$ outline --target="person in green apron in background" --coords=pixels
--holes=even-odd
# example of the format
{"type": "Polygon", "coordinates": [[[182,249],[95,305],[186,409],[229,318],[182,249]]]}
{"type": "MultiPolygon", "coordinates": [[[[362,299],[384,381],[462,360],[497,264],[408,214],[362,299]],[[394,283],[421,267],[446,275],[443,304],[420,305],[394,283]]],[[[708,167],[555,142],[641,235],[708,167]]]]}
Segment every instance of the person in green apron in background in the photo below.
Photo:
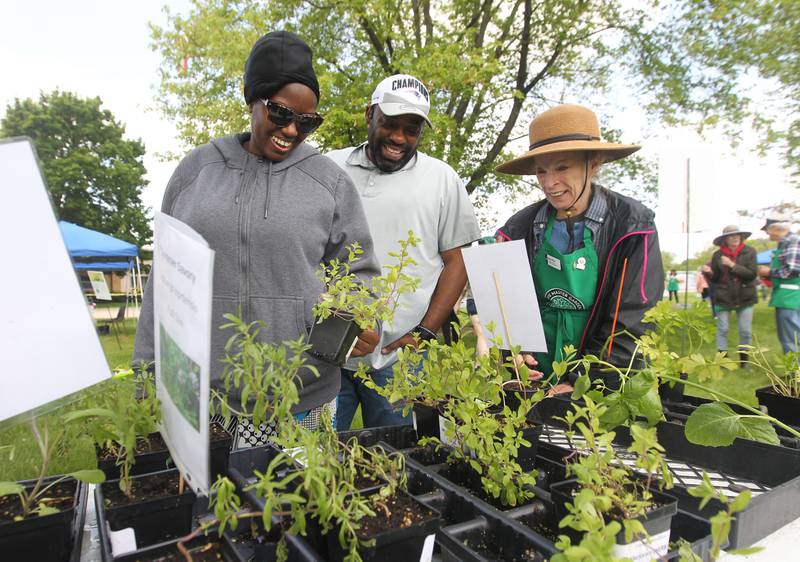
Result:
{"type": "Polygon", "coordinates": [[[787,215],[777,214],[769,217],[762,228],[769,236],[770,240],[778,242],[778,248],[774,251],[770,266],[760,266],[759,273],[762,277],[769,277],[773,285],[769,306],[775,308],[777,334],[784,353],[800,351],[798,344],[800,337],[800,236],[791,232],[791,220],[787,215]]]}
{"type": "MultiPolygon", "coordinates": [[[[592,110],[578,105],[561,105],[545,111],[534,119],[529,128],[530,147],[526,153],[497,167],[498,172],[519,175],[536,175],[545,198],[515,214],[495,233],[498,240],[525,240],[545,333],[547,352],[536,353],[525,362],[536,367],[532,377],[547,377],[557,392],[572,389],[566,381],[556,381],[551,364],[562,358],[564,346],[573,345],[580,354],[596,354],[616,366],[641,366],[632,338],[641,335],[648,327],[643,321],[643,314],[663,296],[664,276],[653,212],[636,200],[607,190],[594,181],[601,165],[627,156],[638,150],[639,146],[601,141],[598,119],[592,110]],[[615,337],[611,353],[605,348],[616,319],[615,337]],[[618,295],[621,305],[616,308],[618,295]]],[[[601,378],[610,388],[618,385],[618,378],[610,369],[589,373],[594,378],[601,378]]]]}

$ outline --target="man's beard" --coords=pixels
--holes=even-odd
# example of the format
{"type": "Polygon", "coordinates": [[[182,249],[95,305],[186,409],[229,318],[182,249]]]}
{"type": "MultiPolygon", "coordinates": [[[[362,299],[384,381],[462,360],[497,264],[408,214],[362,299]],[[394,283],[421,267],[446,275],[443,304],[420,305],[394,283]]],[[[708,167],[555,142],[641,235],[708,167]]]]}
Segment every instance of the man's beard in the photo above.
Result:
{"type": "Polygon", "coordinates": [[[383,157],[381,149],[381,143],[370,140],[368,144],[369,151],[373,162],[382,172],[389,173],[395,172],[403,168],[416,154],[416,148],[412,149],[405,148],[406,152],[400,160],[396,161],[387,159],[383,157]]]}

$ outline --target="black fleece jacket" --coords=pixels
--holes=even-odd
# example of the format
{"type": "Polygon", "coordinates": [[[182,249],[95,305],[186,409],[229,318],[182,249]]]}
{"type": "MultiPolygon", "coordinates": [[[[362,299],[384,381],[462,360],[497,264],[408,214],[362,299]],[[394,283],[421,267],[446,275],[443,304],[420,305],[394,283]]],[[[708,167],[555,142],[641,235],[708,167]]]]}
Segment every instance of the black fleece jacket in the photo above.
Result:
{"type": "MultiPolygon", "coordinates": [[[[632,337],[638,337],[651,327],[643,321],[643,315],[661,299],[664,285],[664,273],[653,212],[636,200],[610,191],[596,184],[592,187],[606,198],[607,207],[602,226],[593,242],[599,258],[599,266],[596,297],[579,348],[579,355],[595,354],[624,369],[630,364],[635,348],[632,337]],[[615,308],[625,258],[628,258],[611,357],[607,358],[607,340],[611,334],[615,308]]],[[[508,239],[524,239],[531,265],[542,244],[541,218],[554,210],[543,200],[527,207],[512,216],[499,232],[508,239]]],[[[618,378],[614,373],[593,371],[592,378],[603,378],[608,386],[618,386],[618,378]]],[[[634,367],[641,367],[641,357],[637,355],[633,363],[634,367]]]]}

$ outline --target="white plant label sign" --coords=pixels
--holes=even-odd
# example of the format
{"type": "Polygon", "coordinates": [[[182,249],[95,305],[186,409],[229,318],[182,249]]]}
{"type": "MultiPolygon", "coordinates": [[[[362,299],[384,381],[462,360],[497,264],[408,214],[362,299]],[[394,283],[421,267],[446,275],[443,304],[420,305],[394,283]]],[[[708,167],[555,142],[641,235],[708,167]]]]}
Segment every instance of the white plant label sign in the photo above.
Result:
{"type": "Polygon", "coordinates": [[[625,545],[615,545],[612,552],[613,556],[620,559],[624,558],[629,559],[633,562],[649,562],[655,559],[660,559],[668,554],[669,546],[670,529],[652,536],[648,539],[636,541],[625,545]]]}
{"type": "Polygon", "coordinates": [[[519,345],[522,351],[537,352],[547,352],[547,347],[535,289],[524,241],[518,240],[499,244],[481,245],[463,249],[462,252],[472,292],[484,332],[491,345],[492,334],[485,328],[491,321],[495,326],[494,336],[500,336],[503,341],[502,349],[509,349],[509,337],[512,345],[519,345]]]}
{"type": "Polygon", "coordinates": [[[0,277],[0,354],[4,362],[0,378],[0,422],[44,405],[108,378],[110,373],[94,324],[62,237],[33,147],[29,139],[14,139],[0,142],[0,247],[7,268],[0,277]],[[12,274],[11,268],[24,275],[12,274]]]}
{"type": "Polygon", "coordinates": [[[154,333],[157,395],[162,403],[162,425],[160,429],[174,461],[189,485],[196,493],[207,495],[210,486],[209,461],[209,413],[211,312],[214,253],[200,235],[183,223],[163,213],[156,213],[155,220],[154,266],[154,333]]]}
{"type": "Polygon", "coordinates": [[[99,300],[111,301],[112,299],[108,286],[105,279],[105,275],[100,271],[90,271],[87,272],[95,297],[99,300]]]}

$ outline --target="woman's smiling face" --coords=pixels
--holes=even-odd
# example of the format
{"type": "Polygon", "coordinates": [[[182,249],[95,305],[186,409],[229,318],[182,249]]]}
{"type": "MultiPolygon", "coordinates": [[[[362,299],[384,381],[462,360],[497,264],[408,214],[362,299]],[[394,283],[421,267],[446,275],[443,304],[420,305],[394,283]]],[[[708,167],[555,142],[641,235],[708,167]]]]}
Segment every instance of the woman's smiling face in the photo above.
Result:
{"type": "Polygon", "coordinates": [[[587,152],[562,152],[537,156],[535,160],[535,171],[538,182],[548,201],[557,211],[565,211],[573,207],[579,213],[585,210],[583,203],[587,202],[591,194],[590,184],[594,177],[599,165],[596,159],[592,158],[587,159],[587,152]],[[588,189],[583,189],[586,184],[588,189]]]}
{"type": "MultiPolygon", "coordinates": [[[[283,128],[274,124],[269,118],[266,105],[261,100],[257,100],[252,104],[251,129],[251,138],[245,145],[245,149],[254,154],[276,162],[284,160],[293,149],[303,142],[308,135],[299,132],[296,122],[293,121],[283,128]]],[[[284,86],[268,99],[293,110],[299,114],[312,114],[316,112],[318,101],[313,91],[308,87],[299,83],[291,83],[284,86]]]]}

